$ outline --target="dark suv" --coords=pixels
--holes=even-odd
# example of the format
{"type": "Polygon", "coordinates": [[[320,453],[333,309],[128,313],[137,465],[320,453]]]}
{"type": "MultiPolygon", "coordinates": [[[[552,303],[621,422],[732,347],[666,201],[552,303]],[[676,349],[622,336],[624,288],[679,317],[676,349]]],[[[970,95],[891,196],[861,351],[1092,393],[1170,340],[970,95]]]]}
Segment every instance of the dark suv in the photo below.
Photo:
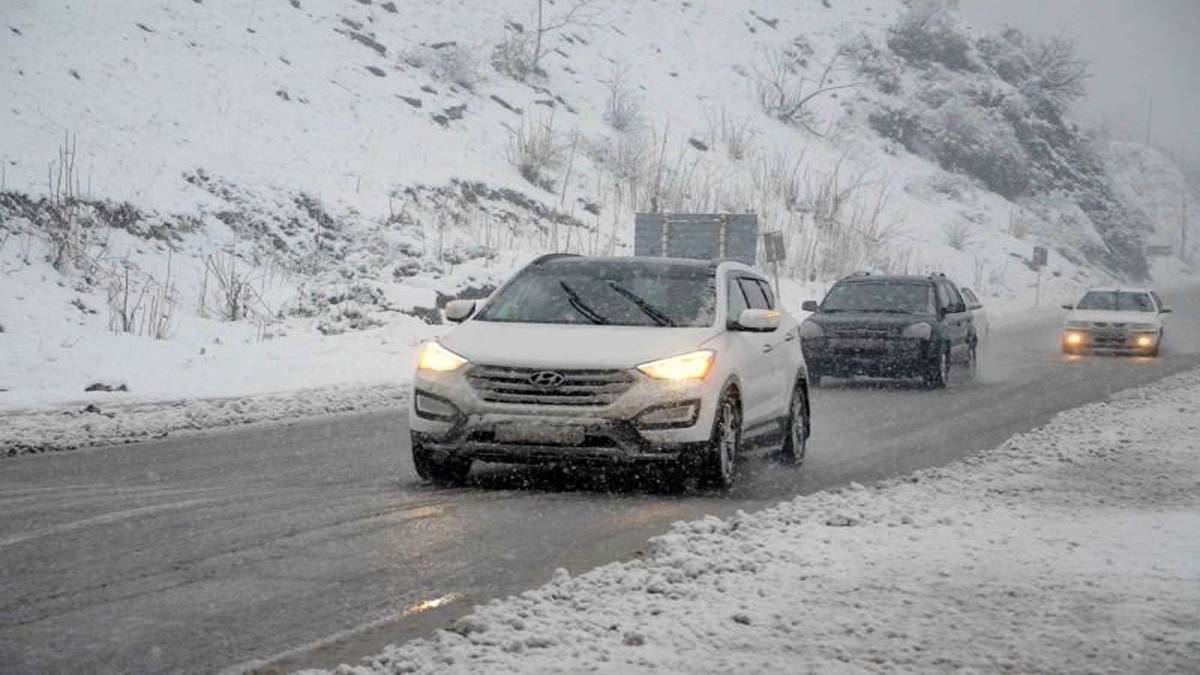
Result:
{"type": "Polygon", "coordinates": [[[822,376],[847,377],[859,375],[894,378],[920,377],[929,388],[945,387],[952,363],[967,364],[973,374],[978,340],[969,311],[957,286],[943,275],[912,276],[857,274],[837,281],[819,305],[814,301],[805,301],[803,309],[814,313],[801,324],[800,333],[811,385],[818,385],[822,376]]]}

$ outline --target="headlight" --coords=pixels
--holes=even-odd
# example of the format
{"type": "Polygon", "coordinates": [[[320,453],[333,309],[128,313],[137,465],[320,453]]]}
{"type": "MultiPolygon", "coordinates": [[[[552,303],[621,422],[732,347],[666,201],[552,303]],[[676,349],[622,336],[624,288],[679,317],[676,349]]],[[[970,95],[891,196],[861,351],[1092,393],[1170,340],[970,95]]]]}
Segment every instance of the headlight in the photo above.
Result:
{"type": "Polygon", "coordinates": [[[1081,346],[1086,342],[1085,333],[1074,331],[1067,331],[1064,335],[1065,344],[1072,346],[1081,346]]]}
{"type": "Polygon", "coordinates": [[[465,359],[436,342],[426,342],[422,350],[417,369],[437,372],[450,372],[458,369],[469,362],[465,359]]]}
{"type": "Polygon", "coordinates": [[[1071,329],[1089,329],[1092,327],[1090,322],[1086,321],[1067,321],[1064,328],[1071,329]]]}
{"type": "Polygon", "coordinates": [[[1152,331],[1156,330],[1156,326],[1152,324],[1144,323],[1136,323],[1129,326],[1130,330],[1137,331],[1152,331]]]}
{"type": "Polygon", "coordinates": [[[799,329],[799,334],[801,338],[817,338],[824,337],[824,332],[822,327],[814,321],[809,320],[802,323],[799,329]]]}
{"type": "Polygon", "coordinates": [[[906,326],[901,333],[902,338],[930,339],[932,332],[932,327],[927,323],[917,323],[906,326]]]}
{"type": "Polygon", "coordinates": [[[638,370],[655,379],[675,380],[688,379],[702,379],[708,374],[715,360],[715,352],[711,350],[699,350],[685,354],[650,362],[637,366],[638,370]]]}

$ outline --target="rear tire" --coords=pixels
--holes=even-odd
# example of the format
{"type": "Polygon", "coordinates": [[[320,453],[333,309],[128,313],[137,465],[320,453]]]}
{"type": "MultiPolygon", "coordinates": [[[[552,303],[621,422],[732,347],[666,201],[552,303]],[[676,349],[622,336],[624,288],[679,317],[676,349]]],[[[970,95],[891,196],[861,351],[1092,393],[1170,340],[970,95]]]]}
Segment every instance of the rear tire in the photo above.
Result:
{"type": "Polygon", "coordinates": [[[784,463],[798,466],[803,462],[806,451],[810,422],[810,409],[804,381],[797,381],[794,386],[784,431],[784,440],[781,452],[781,457],[784,463]]]}
{"type": "Polygon", "coordinates": [[[722,396],[719,403],[710,440],[702,455],[700,462],[700,483],[702,487],[726,490],[732,487],[736,478],[742,438],[741,412],[737,394],[732,390],[727,390],[722,396]]]}
{"type": "Polygon", "coordinates": [[[414,438],[412,442],[412,454],[414,466],[419,477],[427,481],[443,485],[458,486],[465,484],[472,462],[468,460],[453,459],[435,460],[431,457],[431,453],[426,449],[414,438]]]}

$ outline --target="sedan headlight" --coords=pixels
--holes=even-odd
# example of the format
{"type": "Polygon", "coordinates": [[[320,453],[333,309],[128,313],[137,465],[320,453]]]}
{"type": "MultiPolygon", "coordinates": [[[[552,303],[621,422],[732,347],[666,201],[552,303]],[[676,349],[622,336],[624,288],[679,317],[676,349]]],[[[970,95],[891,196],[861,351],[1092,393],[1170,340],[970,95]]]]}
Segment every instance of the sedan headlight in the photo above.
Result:
{"type": "Polygon", "coordinates": [[[667,380],[702,379],[709,373],[715,360],[715,352],[711,350],[699,350],[677,356],[645,363],[637,366],[638,370],[653,378],[667,380]]]}
{"type": "Polygon", "coordinates": [[[825,336],[823,328],[816,321],[807,320],[800,325],[799,334],[801,338],[820,338],[825,336]]]}
{"type": "Polygon", "coordinates": [[[1084,330],[1092,328],[1091,322],[1085,321],[1072,321],[1067,321],[1065,325],[1066,329],[1080,330],[1084,330]]]}
{"type": "Polygon", "coordinates": [[[900,336],[904,338],[925,339],[929,339],[932,334],[932,327],[927,323],[915,323],[905,327],[900,336]]]}
{"type": "Polygon", "coordinates": [[[1157,327],[1153,324],[1145,323],[1134,323],[1129,326],[1130,330],[1137,331],[1155,331],[1157,327]]]}
{"type": "Polygon", "coordinates": [[[457,370],[469,362],[465,359],[436,342],[427,342],[422,349],[417,369],[436,372],[449,372],[457,370]]]}

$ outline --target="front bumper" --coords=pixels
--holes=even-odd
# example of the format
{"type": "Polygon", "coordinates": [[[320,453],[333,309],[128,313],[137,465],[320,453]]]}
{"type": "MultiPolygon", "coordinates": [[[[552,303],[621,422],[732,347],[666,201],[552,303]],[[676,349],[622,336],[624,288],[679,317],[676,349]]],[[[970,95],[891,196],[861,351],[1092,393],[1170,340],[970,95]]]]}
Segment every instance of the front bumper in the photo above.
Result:
{"type": "Polygon", "coordinates": [[[700,449],[710,439],[716,406],[715,384],[707,382],[676,383],[635,375],[629,389],[608,404],[583,406],[515,404],[485,400],[463,373],[418,373],[415,378],[409,418],[414,441],[436,461],[450,458],[511,463],[635,463],[675,461],[700,449]]]}
{"type": "Polygon", "coordinates": [[[858,375],[881,377],[911,377],[923,374],[930,358],[929,340],[906,338],[821,338],[805,338],[802,343],[805,359],[810,373],[838,377],[858,375]]]}
{"type": "Polygon", "coordinates": [[[1105,331],[1090,329],[1072,329],[1064,329],[1061,338],[1062,348],[1067,352],[1100,351],[1131,353],[1141,353],[1152,352],[1158,347],[1159,337],[1158,332],[1146,331],[1109,330],[1105,331]]]}

